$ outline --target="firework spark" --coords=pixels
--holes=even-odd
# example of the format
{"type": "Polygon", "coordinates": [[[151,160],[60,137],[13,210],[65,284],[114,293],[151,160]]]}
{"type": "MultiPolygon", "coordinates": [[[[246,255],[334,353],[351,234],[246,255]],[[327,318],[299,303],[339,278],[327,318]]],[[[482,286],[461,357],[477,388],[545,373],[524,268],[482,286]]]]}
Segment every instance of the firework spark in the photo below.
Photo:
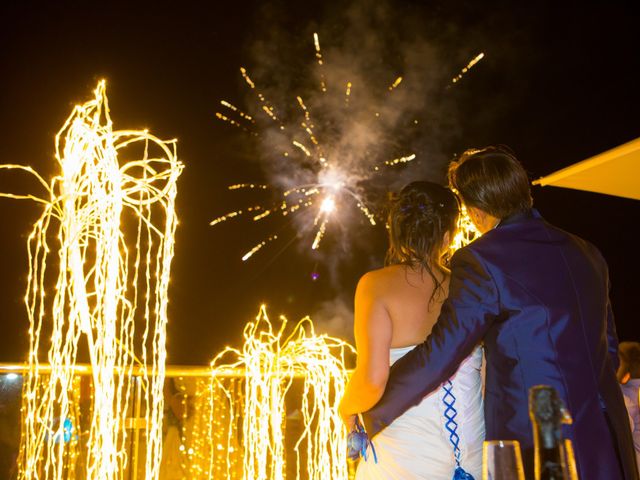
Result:
{"type": "Polygon", "coordinates": [[[471,68],[472,68],[480,61],[484,58],[485,54],[481,52],[481,53],[476,56],[461,70],[459,74],[450,81],[454,84],[460,81],[464,75],[466,75],[471,68]]]}
{"type": "MultiPolygon", "coordinates": [[[[314,43],[316,51],[316,56],[318,63],[318,64],[321,68],[323,65],[323,60],[320,46],[318,34],[314,32],[313,37],[314,35],[314,43]]],[[[324,75],[325,74],[321,73],[321,88],[322,92],[326,92],[327,90],[324,75]]]]}
{"type": "MultiPolygon", "coordinates": [[[[250,212],[254,212],[253,221],[259,221],[276,212],[284,216],[294,213],[309,216],[307,223],[315,228],[311,248],[316,251],[320,246],[331,220],[339,216],[346,205],[351,205],[359,211],[370,225],[376,225],[375,216],[362,195],[360,183],[374,175],[381,174],[384,169],[408,163],[416,158],[416,154],[410,153],[372,165],[373,157],[367,169],[361,165],[351,166],[336,154],[333,159],[329,152],[336,151],[330,140],[322,140],[330,136],[317,127],[308,105],[300,94],[294,97],[303,119],[284,124],[284,118],[260,91],[246,69],[242,67],[240,72],[251,91],[257,96],[258,111],[266,115],[265,119],[289,136],[290,150],[283,152],[282,157],[290,161],[292,171],[309,180],[309,183],[294,185],[284,191],[275,203],[240,209],[215,218],[210,224],[215,225],[250,212]]],[[[220,102],[234,118],[219,112],[215,114],[219,119],[231,125],[253,133],[252,127],[256,126],[256,119],[229,102],[220,102]]],[[[320,91],[328,93],[324,69],[324,61],[317,32],[313,36],[316,57],[321,77],[320,91]]],[[[276,235],[271,235],[253,247],[243,255],[242,259],[247,260],[268,243],[276,239],[276,235]]],[[[347,80],[343,95],[345,107],[349,106],[354,86],[353,82],[347,80]]],[[[399,75],[388,88],[389,93],[400,87],[403,78],[399,75]]],[[[250,188],[254,189],[261,188],[252,184],[237,184],[228,189],[250,188]]]]}
{"type": "MultiPolygon", "coordinates": [[[[230,186],[231,191],[241,188],[271,190],[272,196],[280,194],[276,201],[230,212],[211,221],[212,226],[249,213],[254,221],[259,221],[277,214],[285,216],[295,213],[297,225],[306,235],[297,235],[309,239],[311,250],[318,250],[333,222],[349,229],[345,209],[355,208],[370,225],[376,225],[376,219],[365,199],[365,184],[375,178],[416,160],[416,153],[402,152],[394,158],[381,160],[368,151],[384,152],[383,138],[390,138],[384,118],[395,116],[383,105],[355,108],[357,99],[356,91],[361,91],[364,87],[349,80],[337,81],[332,89],[328,89],[324,59],[318,34],[314,32],[313,41],[320,80],[320,100],[310,94],[312,102],[305,101],[302,95],[295,95],[293,114],[285,114],[287,107],[277,108],[264,96],[244,66],[239,70],[250,90],[256,96],[257,106],[252,116],[229,102],[221,101],[226,113],[215,113],[220,120],[261,137],[263,129],[269,138],[279,134],[277,155],[287,175],[278,174],[277,182],[285,187],[282,193],[274,186],[243,184],[230,186]],[[352,139],[363,135],[372,140],[363,148],[352,139]]],[[[397,89],[402,88],[404,76],[396,76],[394,81],[382,91],[390,101],[398,97],[397,89]]],[[[473,57],[448,86],[455,84],[485,56],[483,52],[473,57]]],[[[242,259],[247,260],[277,237],[270,234],[244,254],[242,259]]],[[[471,224],[466,221],[462,235],[466,238],[475,235],[466,228],[471,224]]],[[[418,124],[418,119],[405,119],[413,127],[418,124]]]]}
{"type": "Polygon", "coordinates": [[[273,235],[259,243],[242,256],[242,260],[243,262],[247,260],[268,243],[272,241],[277,239],[277,235],[273,235]]]}
{"type": "Polygon", "coordinates": [[[396,78],[396,79],[388,88],[389,91],[392,91],[399,86],[403,79],[404,78],[400,76],[396,78]]]}

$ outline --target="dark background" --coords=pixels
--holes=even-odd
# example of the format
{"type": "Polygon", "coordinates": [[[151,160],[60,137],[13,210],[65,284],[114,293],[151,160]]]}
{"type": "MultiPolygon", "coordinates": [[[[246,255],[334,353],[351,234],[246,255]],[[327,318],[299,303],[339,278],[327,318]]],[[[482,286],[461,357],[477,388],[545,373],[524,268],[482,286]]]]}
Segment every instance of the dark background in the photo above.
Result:
{"type": "MultiPolygon", "coordinates": [[[[328,328],[349,328],[352,291],[361,273],[383,262],[384,228],[363,228],[355,234],[370,241],[367,248],[360,241],[350,254],[332,258],[333,274],[324,262],[332,256],[331,241],[320,258],[281,241],[243,264],[241,255],[266,234],[259,226],[242,221],[213,228],[207,224],[214,217],[238,207],[238,199],[225,188],[230,183],[261,180],[260,155],[242,134],[214,118],[220,99],[227,98],[243,106],[246,90],[237,69],[255,60],[255,44],[286,38],[308,43],[308,62],[314,61],[310,33],[317,30],[329,52],[334,32],[349,32],[348,2],[242,2],[119,4],[1,2],[0,17],[0,163],[30,164],[46,178],[54,174],[53,138],[75,104],[88,100],[98,80],[106,77],[114,128],[148,128],[160,138],[179,138],[178,153],[186,167],[179,181],[178,214],[180,219],[170,288],[169,363],[207,364],[225,344],[238,344],[244,322],[254,317],[260,302],[266,302],[273,318],[282,313],[294,320],[308,313],[328,318],[328,328]],[[317,281],[310,279],[313,271],[321,273],[317,281]]],[[[445,56],[451,52],[451,77],[480,50],[488,55],[449,94],[452,126],[439,146],[439,158],[449,158],[468,147],[504,142],[513,148],[534,179],[640,136],[640,60],[637,29],[638,7],[622,3],[426,1],[390,1],[377,11],[379,28],[368,33],[380,39],[397,40],[399,27],[410,19],[413,32],[430,42],[445,56]]],[[[611,268],[612,298],[621,339],[640,339],[636,274],[640,266],[634,231],[640,215],[640,202],[578,191],[533,187],[535,203],[548,221],[590,240],[601,249],[611,268]]],[[[36,204],[0,199],[0,326],[0,361],[24,361],[27,349],[27,320],[23,300],[27,271],[26,238],[40,211],[36,204]]],[[[37,183],[23,175],[0,171],[0,191],[39,193],[37,183]]],[[[417,149],[418,160],[425,164],[428,154],[417,149]]],[[[286,50],[289,45],[271,45],[272,49],[286,50]]]]}

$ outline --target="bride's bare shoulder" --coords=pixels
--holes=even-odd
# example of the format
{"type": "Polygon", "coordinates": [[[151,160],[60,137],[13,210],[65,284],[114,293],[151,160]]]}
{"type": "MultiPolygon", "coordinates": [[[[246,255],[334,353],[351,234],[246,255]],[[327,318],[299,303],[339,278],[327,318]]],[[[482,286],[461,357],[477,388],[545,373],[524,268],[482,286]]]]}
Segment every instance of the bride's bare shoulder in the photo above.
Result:
{"type": "Polygon", "coordinates": [[[358,283],[358,289],[366,289],[367,291],[386,290],[388,289],[390,285],[396,284],[398,279],[406,276],[406,267],[402,265],[392,265],[370,271],[364,274],[360,279],[358,283]]]}
{"type": "MultiPolygon", "coordinates": [[[[433,276],[424,269],[415,269],[405,265],[392,265],[367,272],[360,278],[357,289],[363,292],[384,296],[394,295],[400,292],[412,292],[417,289],[423,291],[435,288],[433,276]]],[[[439,269],[432,273],[437,276],[437,282],[446,289],[448,288],[449,272],[443,269],[439,269]]]]}

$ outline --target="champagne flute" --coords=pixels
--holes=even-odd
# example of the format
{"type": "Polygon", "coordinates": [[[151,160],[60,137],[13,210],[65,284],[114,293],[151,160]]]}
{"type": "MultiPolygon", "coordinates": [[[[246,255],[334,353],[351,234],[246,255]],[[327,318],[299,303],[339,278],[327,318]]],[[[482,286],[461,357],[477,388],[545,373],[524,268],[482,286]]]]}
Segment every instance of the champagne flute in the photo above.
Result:
{"type": "Polygon", "coordinates": [[[525,480],[520,446],[518,441],[509,441],[497,440],[495,441],[485,441],[483,444],[483,467],[482,480],[525,480]]]}

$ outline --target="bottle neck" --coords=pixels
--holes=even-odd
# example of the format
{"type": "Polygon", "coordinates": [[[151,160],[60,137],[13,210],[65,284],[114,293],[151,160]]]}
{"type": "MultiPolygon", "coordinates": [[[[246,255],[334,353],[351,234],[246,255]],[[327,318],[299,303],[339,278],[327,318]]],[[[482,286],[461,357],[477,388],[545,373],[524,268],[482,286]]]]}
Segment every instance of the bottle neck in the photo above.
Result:
{"type": "Polygon", "coordinates": [[[570,461],[560,431],[553,425],[547,425],[534,426],[535,438],[534,436],[535,452],[535,480],[572,480],[570,473],[570,461]]]}

